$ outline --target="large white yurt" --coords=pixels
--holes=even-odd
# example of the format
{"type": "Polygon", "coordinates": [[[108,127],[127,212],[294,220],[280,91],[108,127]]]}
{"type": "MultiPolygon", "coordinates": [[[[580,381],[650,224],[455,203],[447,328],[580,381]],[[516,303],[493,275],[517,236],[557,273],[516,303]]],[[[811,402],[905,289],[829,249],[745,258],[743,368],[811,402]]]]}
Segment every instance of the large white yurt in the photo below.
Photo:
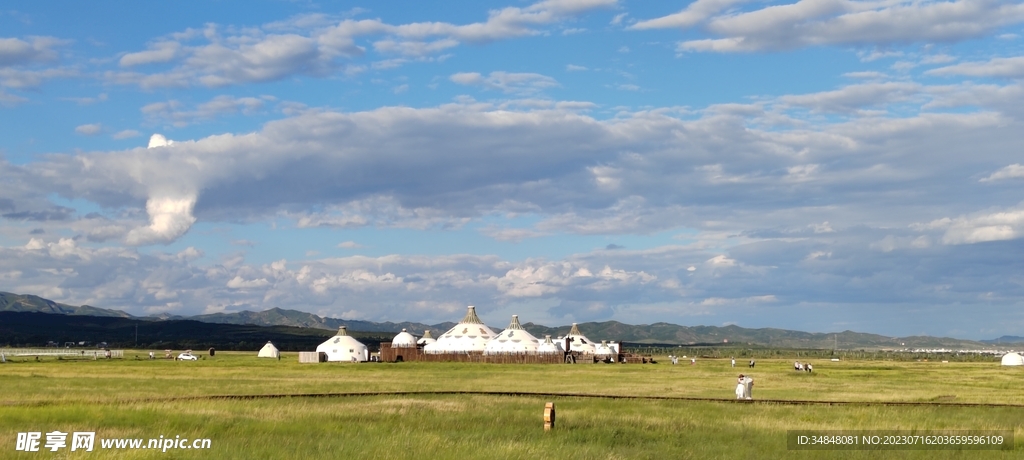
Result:
{"type": "Polygon", "coordinates": [[[271,341],[268,341],[261,349],[258,353],[258,358],[280,358],[280,353],[278,349],[273,345],[271,341]]]}
{"type": "Polygon", "coordinates": [[[1020,366],[1024,365],[1024,356],[1021,355],[1015,352],[1011,352],[1004,355],[1001,360],[1001,364],[1004,366],[1020,366]]]}
{"type": "Polygon", "coordinates": [[[393,338],[392,343],[392,348],[416,348],[416,338],[405,329],[401,329],[403,330],[393,338]]]}
{"type": "Polygon", "coordinates": [[[368,350],[366,346],[354,338],[348,335],[346,326],[341,326],[337,334],[333,337],[324,342],[317,347],[315,351],[325,353],[329,362],[362,362],[368,360],[368,350]]]}
{"type": "Polygon", "coordinates": [[[474,306],[468,306],[466,317],[454,327],[440,336],[434,343],[426,345],[423,349],[426,354],[481,352],[486,348],[486,343],[497,335],[480,320],[476,313],[474,306]]]}
{"type": "Polygon", "coordinates": [[[562,345],[551,340],[551,335],[546,335],[544,340],[539,343],[538,346],[537,352],[541,354],[546,354],[563,353],[562,345]]]}
{"type": "Polygon", "coordinates": [[[415,342],[419,345],[427,345],[436,342],[436,339],[431,336],[430,330],[425,330],[423,336],[415,342]]]}
{"type": "Polygon", "coordinates": [[[486,344],[485,350],[485,354],[524,353],[536,353],[539,346],[538,340],[521,326],[517,315],[512,315],[512,319],[510,324],[507,328],[486,344]]]}
{"type": "Polygon", "coordinates": [[[567,337],[569,341],[569,351],[573,351],[588,354],[593,354],[597,351],[594,343],[580,332],[578,328],[577,323],[573,323],[570,331],[567,337]]]}

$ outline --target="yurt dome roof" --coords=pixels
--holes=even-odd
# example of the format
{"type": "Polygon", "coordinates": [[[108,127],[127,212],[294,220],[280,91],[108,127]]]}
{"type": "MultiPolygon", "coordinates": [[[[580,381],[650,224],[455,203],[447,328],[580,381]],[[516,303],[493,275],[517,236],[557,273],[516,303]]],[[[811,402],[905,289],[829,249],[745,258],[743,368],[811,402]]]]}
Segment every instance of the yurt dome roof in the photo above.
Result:
{"type": "Polygon", "coordinates": [[[418,341],[417,339],[417,344],[421,345],[425,345],[430,344],[436,342],[436,339],[431,336],[430,330],[425,330],[423,335],[418,341]]]}
{"type": "Polygon", "coordinates": [[[552,340],[550,335],[546,335],[544,340],[539,344],[537,349],[538,353],[559,353],[564,351],[560,343],[556,343],[552,340]]]}
{"type": "Polygon", "coordinates": [[[428,353],[453,353],[477,351],[483,351],[486,347],[487,342],[497,335],[480,320],[476,313],[474,306],[468,306],[466,316],[454,327],[440,336],[435,343],[426,345],[423,350],[428,353]]]}
{"type": "Polygon", "coordinates": [[[1004,355],[1001,360],[1001,364],[1005,366],[1020,366],[1024,365],[1024,357],[1018,353],[1014,352],[1011,352],[1004,355]]]}
{"type": "Polygon", "coordinates": [[[488,343],[485,348],[485,353],[527,353],[536,352],[539,345],[538,340],[521,326],[517,315],[512,315],[512,319],[509,326],[488,343]]]}
{"type": "Polygon", "coordinates": [[[572,323],[572,327],[567,337],[570,342],[570,351],[574,351],[592,354],[596,352],[596,347],[592,341],[581,333],[578,327],[577,323],[572,323]]]}
{"type": "Polygon", "coordinates": [[[393,338],[392,343],[392,347],[399,348],[411,348],[416,346],[416,338],[405,329],[401,329],[403,330],[393,338]]]}

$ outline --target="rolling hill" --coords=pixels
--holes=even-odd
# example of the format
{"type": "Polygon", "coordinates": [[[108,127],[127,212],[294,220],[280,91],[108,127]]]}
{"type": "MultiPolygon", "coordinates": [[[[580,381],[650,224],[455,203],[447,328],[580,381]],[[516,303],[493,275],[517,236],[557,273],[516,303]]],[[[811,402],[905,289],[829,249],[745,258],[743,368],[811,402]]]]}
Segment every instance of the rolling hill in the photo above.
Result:
{"type": "MultiPolygon", "coordinates": [[[[1024,343],[1022,337],[1006,336],[990,341],[972,341],[953,338],[924,336],[902,337],[890,337],[874,334],[849,331],[825,333],[813,333],[771,328],[750,329],[737,326],[682,326],[663,322],[643,325],[630,325],[615,321],[579,323],[582,333],[595,340],[609,340],[653,344],[679,344],[752,345],[783,348],[852,349],[944,348],[953,349],[980,349],[989,347],[993,344],[1024,343]]],[[[406,329],[419,336],[427,328],[437,337],[455,325],[452,321],[431,325],[414,322],[375,322],[323,317],[307,312],[277,308],[256,312],[247,311],[193,316],[134,317],[122,311],[85,306],[78,307],[62,304],[33,295],[22,295],[0,292],[0,312],[34,312],[60,316],[87,316],[117,318],[135,321],[131,324],[147,324],[146,328],[178,327],[180,322],[254,327],[288,327],[290,331],[309,330],[300,334],[324,336],[344,324],[352,331],[385,337],[406,329]]],[[[570,330],[570,325],[551,327],[526,322],[523,327],[536,337],[565,335],[570,330]]],[[[11,338],[0,331],[0,344],[11,338]]],[[[195,330],[198,338],[203,327],[195,326],[187,329],[195,330]]],[[[186,339],[185,335],[176,335],[177,339],[186,339]]]]}

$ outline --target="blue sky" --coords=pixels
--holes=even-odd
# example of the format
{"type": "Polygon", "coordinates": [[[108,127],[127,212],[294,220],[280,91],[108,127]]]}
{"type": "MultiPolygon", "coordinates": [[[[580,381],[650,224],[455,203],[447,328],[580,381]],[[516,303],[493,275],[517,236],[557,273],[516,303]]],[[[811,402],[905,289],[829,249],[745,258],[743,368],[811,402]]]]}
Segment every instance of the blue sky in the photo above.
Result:
{"type": "Polygon", "coordinates": [[[195,314],[283,307],[350,319],[436,322],[457,319],[466,305],[476,305],[484,320],[502,325],[509,315],[548,325],[607,320],[784,328],[826,332],[850,329],[892,335],[928,334],[975,338],[1022,335],[1024,155],[1024,3],[995,1],[752,1],[640,2],[605,0],[557,0],[536,2],[356,3],[262,1],[177,4],[175,8],[114,2],[19,4],[0,10],[0,262],[0,289],[143,314],[195,314]]]}

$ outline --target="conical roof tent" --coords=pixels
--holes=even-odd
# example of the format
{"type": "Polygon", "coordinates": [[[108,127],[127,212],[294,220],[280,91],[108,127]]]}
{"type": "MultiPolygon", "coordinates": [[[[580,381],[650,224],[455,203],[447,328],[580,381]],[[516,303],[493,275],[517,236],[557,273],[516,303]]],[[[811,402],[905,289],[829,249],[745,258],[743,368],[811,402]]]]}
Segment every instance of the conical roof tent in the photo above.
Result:
{"type": "Polygon", "coordinates": [[[485,350],[487,342],[497,335],[480,320],[476,313],[474,306],[468,306],[466,315],[463,320],[454,327],[440,336],[435,343],[429,344],[424,347],[424,352],[432,354],[451,353],[480,352],[485,350]]]}
{"type": "Polygon", "coordinates": [[[392,348],[414,348],[416,345],[416,338],[405,329],[401,329],[403,330],[395,336],[392,342],[392,348]]]}
{"type": "Polygon", "coordinates": [[[346,326],[341,326],[337,334],[333,337],[324,342],[317,347],[316,351],[326,353],[328,361],[347,362],[361,362],[367,360],[368,350],[366,346],[354,338],[348,335],[346,326]]]}
{"type": "Polygon", "coordinates": [[[592,341],[581,333],[578,327],[577,323],[573,323],[569,333],[566,337],[568,338],[570,351],[593,354],[596,352],[596,347],[592,341]]]}
{"type": "Polygon", "coordinates": [[[279,350],[273,345],[271,341],[268,341],[262,348],[258,353],[258,357],[263,358],[279,358],[280,356],[279,350]]]}
{"type": "Polygon", "coordinates": [[[539,344],[537,352],[545,354],[552,353],[562,353],[563,350],[560,344],[556,343],[552,340],[550,335],[546,335],[544,341],[539,344]]]}
{"type": "Polygon", "coordinates": [[[418,345],[425,345],[430,344],[436,342],[436,339],[431,336],[430,330],[425,330],[423,335],[417,342],[418,345]]]}
{"type": "Polygon", "coordinates": [[[517,315],[512,315],[512,319],[510,325],[487,344],[485,348],[485,354],[516,353],[536,353],[539,345],[538,340],[521,326],[517,315]]]}

